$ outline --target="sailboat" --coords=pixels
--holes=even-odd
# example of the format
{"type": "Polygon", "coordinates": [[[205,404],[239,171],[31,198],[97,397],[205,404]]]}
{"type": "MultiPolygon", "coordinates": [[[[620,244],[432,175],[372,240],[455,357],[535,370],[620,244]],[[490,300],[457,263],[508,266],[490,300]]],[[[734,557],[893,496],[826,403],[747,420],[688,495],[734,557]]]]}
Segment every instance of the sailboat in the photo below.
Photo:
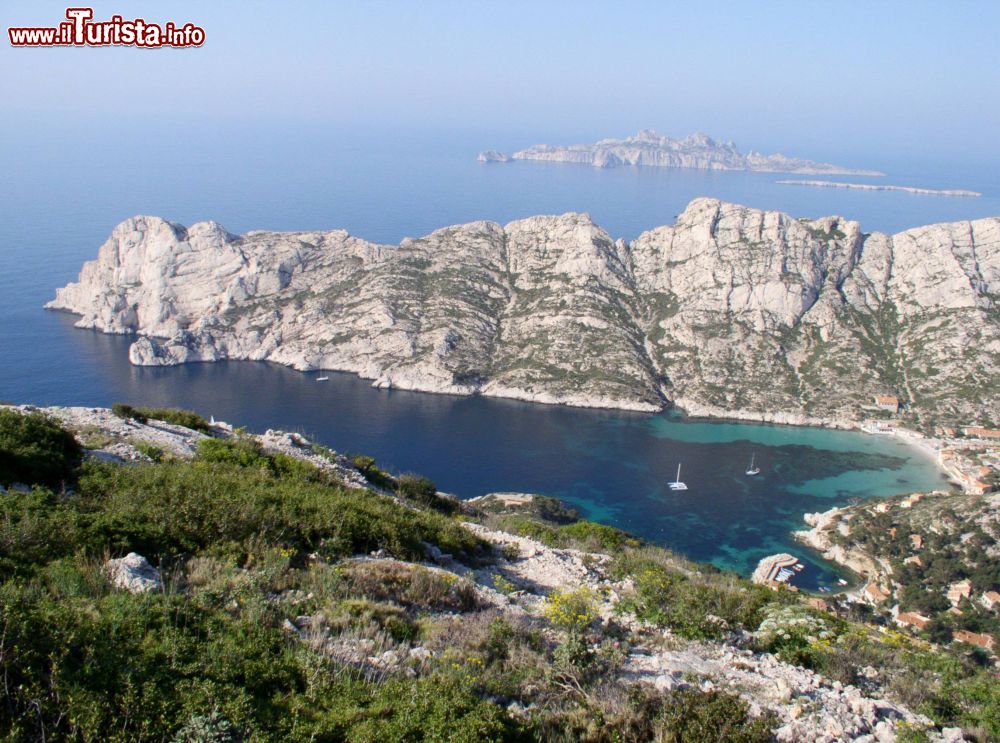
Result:
{"type": "Polygon", "coordinates": [[[756,454],[752,453],[751,463],[745,473],[748,476],[754,476],[760,473],[760,469],[755,466],[755,455],[756,454]]]}
{"type": "Polygon", "coordinates": [[[675,481],[667,483],[670,489],[676,491],[681,491],[689,489],[686,484],[680,480],[681,465],[679,462],[678,466],[677,473],[675,481]]]}

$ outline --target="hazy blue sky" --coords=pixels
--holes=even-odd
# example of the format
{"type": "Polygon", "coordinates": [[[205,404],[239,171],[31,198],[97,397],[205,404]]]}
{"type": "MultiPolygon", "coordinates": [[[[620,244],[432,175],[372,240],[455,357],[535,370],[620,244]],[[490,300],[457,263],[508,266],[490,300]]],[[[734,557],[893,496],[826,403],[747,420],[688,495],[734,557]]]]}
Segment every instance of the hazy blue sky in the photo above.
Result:
{"type": "MultiPolygon", "coordinates": [[[[368,128],[487,132],[506,142],[524,145],[539,141],[583,141],[652,127],[675,136],[701,130],[751,149],[855,160],[880,151],[922,158],[951,157],[1000,159],[1000,54],[997,50],[1000,2],[776,2],[769,0],[749,2],[429,2],[145,2],[118,0],[94,5],[98,20],[116,14],[156,21],[192,21],[207,29],[205,46],[186,50],[88,49],[16,49],[0,44],[0,91],[7,133],[40,122],[164,120],[195,123],[240,119],[248,123],[308,120],[368,128]]],[[[54,25],[63,18],[66,2],[0,0],[2,29],[12,25],[54,25]]]]}

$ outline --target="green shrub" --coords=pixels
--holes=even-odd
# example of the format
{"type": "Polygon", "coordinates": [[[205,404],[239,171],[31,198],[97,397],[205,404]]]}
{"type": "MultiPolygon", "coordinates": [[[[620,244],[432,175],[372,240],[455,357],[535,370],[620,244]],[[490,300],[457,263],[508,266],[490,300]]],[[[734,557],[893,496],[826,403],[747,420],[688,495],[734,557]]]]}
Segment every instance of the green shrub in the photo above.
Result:
{"type": "Polygon", "coordinates": [[[837,635],[833,620],[826,616],[804,606],[771,604],[764,609],[764,617],[757,631],[757,642],[761,650],[775,654],[785,662],[812,667],[815,661],[811,659],[812,654],[829,645],[830,641],[837,635]]]}
{"type": "Polygon", "coordinates": [[[149,458],[152,462],[159,462],[163,460],[166,454],[163,449],[148,442],[136,440],[130,442],[133,447],[142,454],[149,458]]]}
{"type": "Polygon", "coordinates": [[[80,519],[77,513],[61,505],[58,497],[48,490],[37,487],[27,493],[10,491],[0,497],[0,578],[17,572],[24,574],[30,573],[33,567],[57,558],[72,554],[75,544],[80,540],[80,519]]]}
{"type": "Polygon", "coordinates": [[[138,413],[141,418],[157,420],[185,427],[190,429],[207,433],[211,432],[211,425],[201,416],[191,411],[171,408],[156,408],[140,407],[133,410],[133,414],[138,413]]]}
{"type": "Polygon", "coordinates": [[[643,544],[640,540],[617,528],[585,520],[579,520],[566,524],[555,523],[535,517],[521,510],[515,510],[512,512],[491,516],[488,523],[495,528],[522,536],[534,539],[549,546],[559,548],[573,548],[614,553],[628,547],[637,547],[643,544]]]}
{"type": "Polygon", "coordinates": [[[627,547],[637,547],[641,544],[640,540],[617,528],[589,521],[582,520],[558,527],[558,532],[563,541],[576,544],[589,549],[617,552],[627,547]]]}
{"type": "Polygon", "coordinates": [[[387,741],[449,741],[453,743],[475,743],[506,740],[512,728],[503,710],[494,704],[479,698],[470,688],[451,676],[433,675],[413,681],[392,680],[372,688],[370,694],[358,700],[353,722],[346,736],[347,740],[357,743],[383,743],[387,741]]]}
{"type": "Polygon", "coordinates": [[[435,483],[428,478],[422,476],[410,474],[405,474],[396,478],[396,491],[398,496],[441,512],[450,514],[458,511],[460,507],[457,501],[439,495],[435,483]]]}
{"type": "Polygon", "coordinates": [[[657,721],[657,740],[666,743],[687,743],[695,741],[699,743],[767,743],[772,740],[772,729],[778,725],[774,715],[768,714],[753,719],[749,716],[747,703],[735,695],[722,692],[703,692],[696,690],[685,690],[673,693],[669,698],[667,706],[657,721]]]}
{"type": "Polygon", "coordinates": [[[390,475],[377,467],[374,458],[364,455],[352,455],[350,458],[352,462],[366,480],[377,487],[385,489],[390,489],[394,488],[396,484],[394,478],[390,475]]]}
{"type": "Polygon", "coordinates": [[[146,423],[148,420],[147,416],[142,413],[138,410],[130,405],[122,403],[114,403],[111,408],[114,415],[125,420],[134,420],[140,423],[146,423]]]}
{"type": "Polygon", "coordinates": [[[173,739],[173,743],[240,743],[244,740],[242,735],[217,709],[206,715],[193,715],[178,732],[173,739]]]}
{"type": "Polygon", "coordinates": [[[0,485],[9,485],[16,482],[56,486],[70,478],[73,468],[80,459],[81,450],[73,435],[56,421],[41,413],[35,412],[24,414],[14,410],[2,409],[0,413],[0,485]]]}
{"type": "Polygon", "coordinates": [[[669,567],[656,559],[656,551],[626,551],[612,564],[612,572],[620,577],[633,576],[634,593],[619,604],[620,610],[632,612],[641,619],[671,629],[683,637],[694,639],[721,638],[727,629],[755,630],[763,619],[762,611],[768,604],[785,598],[764,587],[751,584],[733,575],[702,573],[694,571],[684,572],[678,568],[669,567]]]}
{"type": "Polygon", "coordinates": [[[271,460],[263,451],[262,447],[257,440],[246,437],[239,437],[231,439],[204,439],[198,442],[197,453],[199,459],[203,461],[233,465],[244,468],[255,467],[267,469],[273,471],[271,460]]]}
{"type": "MultiPolygon", "coordinates": [[[[307,553],[318,552],[327,557],[384,549],[400,558],[423,559],[423,541],[439,545],[445,552],[474,554],[480,542],[460,525],[433,513],[403,509],[389,499],[363,491],[354,491],[294,476],[275,475],[268,466],[244,466],[244,461],[259,462],[250,456],[236,461],[165,462],[161,464],[130,467],[88,462],[80,480],[77,507],[88,512],[90,545],[106,545],[116,552],[133,550],[146,555],[177,555],[233,545],[239,555],[252,540],[307,553]]],[[[236,455],[241,458],[247,451],[240,449],[236,455]]]]}

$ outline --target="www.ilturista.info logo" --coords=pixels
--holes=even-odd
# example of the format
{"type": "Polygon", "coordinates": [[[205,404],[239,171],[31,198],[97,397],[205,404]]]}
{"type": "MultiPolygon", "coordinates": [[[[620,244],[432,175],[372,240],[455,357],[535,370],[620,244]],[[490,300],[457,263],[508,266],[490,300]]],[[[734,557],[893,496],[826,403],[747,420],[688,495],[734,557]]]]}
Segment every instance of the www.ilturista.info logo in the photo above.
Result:
{"type": "Polygon", "coordinates": [[[179,24],[168,22],[162,25],[148,22],[141,18],[124,20],[122,16],[114,15],[109,21],[93,22],[93,8],[82,7],[78,8],[67,8],[65,13],[67,20],[54,27],[9,27],[8,32],[11,45],[18,47],[91,46],[132,46],[144,48],[155,48],[168,47],[177,48],[201,46],[205,40],[205,30],[191,23],[179,24]]]}

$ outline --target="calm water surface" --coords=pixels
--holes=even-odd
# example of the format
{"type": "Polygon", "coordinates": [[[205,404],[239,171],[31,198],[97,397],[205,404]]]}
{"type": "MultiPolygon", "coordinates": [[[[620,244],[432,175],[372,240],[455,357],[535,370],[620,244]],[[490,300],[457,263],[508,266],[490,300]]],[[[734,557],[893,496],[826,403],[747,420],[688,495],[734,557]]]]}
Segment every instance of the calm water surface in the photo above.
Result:
{"type": "MultiPolygon", "coordinates": [[[[543,213],[587,211],[614,236],[634,237],[643,230],[669,223],[695,196],[711,196],[811,217],[837,213],[860,220],[865,230],[894,231],[928,223],[1000,214],[999,169],[980,164],[916,171],[909,163],[859,162],[892,173],[884,182],[936,188],[970,188],[985,193],[979,200],[777,186],[778,175],[622,168],[614,170],[526,163],[484,165],[474,162],[475,151],[492,145],[514,149],[532,141],[504,141],[495,135],[385,137],[320,130],[291,132],[220,128],[206,131],[74,129],[72,143],[55,121],[50,127],[2,140],[0,180],[0,399],[43,404],[108,405],[115,401],[188,407],[255,430],[278,427],[303,431],[340,450],[369,453],[390,469],[425,473],[443,489],[467,497],[499,490],[535,491],[565,499],[590,518],[619,526],[700,559],[747,574],[761,556],[787,548],[803,555],[787,535],[805,512],[825,509],[854,497],[881,496],[941,486],[944,482],[931,461],[890,437],[773,426],[682,421],[674,417],[561,408],[498,400],[376,390],[350,375],[333,375],[327,384],[276,365],[236,362],[163,369],[138,369],[127,364],[128,339],[74,329],[72,317],[40,310],[55,288],[73,279],[118,222],[139,212],[187,223],[214,218],[235,233],[255,229],[346,229],[365,238],[392,243],[450,224],[477,219],[507,220],[543,213]],[[678,495],[666,489],[680,461],[690,490],[678,495]],[[763,473],[754,479],[743,475],[752,452],[763,473]]],[[[811,560],[799,583],[810,587],[834,580],[828,567],[811,560]]]]}

